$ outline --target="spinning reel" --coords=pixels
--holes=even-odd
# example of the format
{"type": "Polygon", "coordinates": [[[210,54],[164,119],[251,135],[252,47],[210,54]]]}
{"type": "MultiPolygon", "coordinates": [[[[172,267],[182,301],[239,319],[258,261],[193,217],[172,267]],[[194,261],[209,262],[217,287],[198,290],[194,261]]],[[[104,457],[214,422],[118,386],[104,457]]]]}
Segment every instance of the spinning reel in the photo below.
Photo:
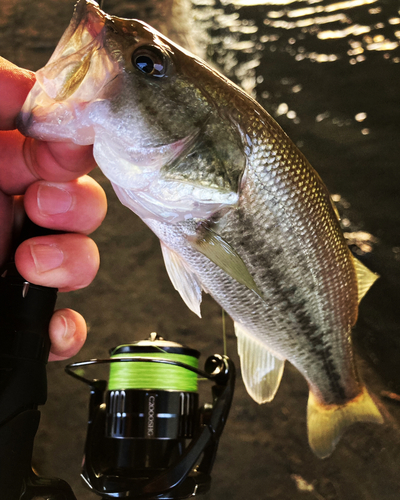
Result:
{"type": "Polygon", "coordinates": [[[227,356],[213,355],[206,360],[204,371],[198,368],[199,352],[176,343],[164,341],[152,333],[150,339],[120,346],[111,350],[109,359],[93,360],[75,363],[66,367],[66,372],[90,386],[89,419],[82,476],[89,488],[103,498],[133,498],[182,499],[205,493],[210,487],[212,469],[220,437],[226,421],[233,395],[235,372],[234,365],[227,356]],[[89,380],[77,374],[73,369],[102,363],[110,363],[110,375],[108,383],[104,380],[89,380]],[[215,384],[212,389],[213,403],[198,407],[197,376],[211,380],[215,384]]]}
{"type": "MultiPolygon", "coordinates": [[[[210,487],[212,470],[219,442],[229,411],[234,391],[235,371],[233,363],[227,356],[213,355],[206,360],[204,370],[198,368],[199,352],[176,343],[164,341],[152,333],[149,340],[119,346],[111,350],[110,358],[78,362],[66,366],[67,373],[90,386],[89,415],[82,476],[88,487],[103,499],[121,498],[143,500],[183,499],[205,493],[210,487]],[[105,363],[110,365],[110,380],[87,379],[75,369],[105,363]],[[197,376],[213,381],[211,403],[199,407],[197,376]]],[[[31,463],[33,446],[40,419],[39,405],[45,404],[47,396],[46,365],[50,346],[48,327],[55,306],[57,290],[27,283],[19,274],[11,261],[0,272],[0,495],[2,500],[77,500],[66,481],[38,477],[32,470],[31,463]]],[[[25,230],[25,238],[38,234],[38,228],[25,230]]]]}

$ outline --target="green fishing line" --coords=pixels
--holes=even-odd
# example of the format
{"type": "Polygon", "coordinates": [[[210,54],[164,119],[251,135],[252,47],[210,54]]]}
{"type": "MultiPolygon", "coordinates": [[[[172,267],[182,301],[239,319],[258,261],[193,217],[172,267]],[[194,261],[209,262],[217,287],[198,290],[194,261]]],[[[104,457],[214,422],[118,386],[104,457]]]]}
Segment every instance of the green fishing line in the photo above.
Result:
{"type": "Polygon", "coordinates": [[[223,308],[222,311],[222,326],[223,344],[223,350],[225,357],[227,354],[227,344],[226,333],[226,329],[225,312],[223,308]]]}
{"type": "MultiPolygon", "coordinates": [[[[189,370],[179,366],[162,363],[137,362],[118,362],[110,364],[110,373],[108,389],[113,390],[136,389],[161,390],[165,390],[189,392],[197,392],[197,374],[189,370]]],[[[161,351],[159,352],[130,354],[124,353],[113,355],[110,358],[124,358],[149,357],[177,361],[198,368],[198,359],[192,356],[161,351]]]]}

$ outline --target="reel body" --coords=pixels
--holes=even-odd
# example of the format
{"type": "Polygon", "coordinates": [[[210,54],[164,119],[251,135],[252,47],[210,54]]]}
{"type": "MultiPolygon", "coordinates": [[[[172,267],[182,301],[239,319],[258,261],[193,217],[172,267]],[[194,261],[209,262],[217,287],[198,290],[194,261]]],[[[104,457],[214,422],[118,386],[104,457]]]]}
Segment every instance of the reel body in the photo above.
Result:
{"type": "Polygon", "coordinates": [[[234,365],[227,356],[214,355],[207,359],[204,371],[198,369],[199,352],[176,343],[163,341],[153,336],[150,340],[117,347],[110,352],[110,359],[85,361],[66,366],[66,372],[90,386],[89,418],[84,460],[81,475],[89,488],[103,498],[156,499],[182,499],[208,492],[211,481],[211,472],[219,442],[229,411],[234,391],[235,373],[234,365]],[[72,371],[79,367],[110,362],[110,378],[108,383],[104,380],[89,380],[72,371]],[[214,382],[212,389],[213,402],[199,407],[197,380],[198,374],[214,382]]]}

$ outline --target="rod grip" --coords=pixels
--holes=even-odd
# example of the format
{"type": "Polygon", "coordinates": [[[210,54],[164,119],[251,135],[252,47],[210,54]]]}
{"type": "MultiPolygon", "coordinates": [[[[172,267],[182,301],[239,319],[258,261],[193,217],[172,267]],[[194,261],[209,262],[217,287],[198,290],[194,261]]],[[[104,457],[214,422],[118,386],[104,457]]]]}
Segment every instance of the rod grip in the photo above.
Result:
{"type": "MultiPolygon", "coordinates": [[[[31,475],[31,461],[33,445],[41,414],[36,408],[46,403],[47,396],[47,384],[46,367],[50,346],[48,330],[57,297],[57,289],[45,287],[28,283],[18,272],[12,260],[0,272],[0,480],[1,498],[5,500],[19,500],[26,479],[31,475]]],[[[31,234],[25,232],[23,239],[37,234],[30,225],[31,234]]]]}

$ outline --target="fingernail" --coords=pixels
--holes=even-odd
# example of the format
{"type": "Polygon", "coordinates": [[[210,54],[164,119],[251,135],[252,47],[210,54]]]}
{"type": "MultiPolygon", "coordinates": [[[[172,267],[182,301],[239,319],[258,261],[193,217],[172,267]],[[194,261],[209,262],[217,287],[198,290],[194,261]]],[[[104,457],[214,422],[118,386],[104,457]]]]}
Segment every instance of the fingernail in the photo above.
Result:
{"type": "Polygon", "coordinates": [[[59,249],[56,245],[46,244],[32,244],[30,246],[31,254],[33,259],[38,273],[42,273],[60,267],[64,259],[64,255],[61,249],[59,249]]]}
{"type": "Polygon", "coordinates": [[[40,212],[44,215],[53,215],[66,213],[71,208],[73,199],[71,194],[66,190],[54,185],[48,184],[40,184],[37,193],[37,201],[40,212]]]}
{"type": "Polygon", "coordinates": [[[66,340],[72,338],[74,335],[76,331],[76,326],[75,322],[68,318],[62,315],[58,316],[59,325],[60,331],[63,331],[62,336],[62,338],[66,340]]]}

